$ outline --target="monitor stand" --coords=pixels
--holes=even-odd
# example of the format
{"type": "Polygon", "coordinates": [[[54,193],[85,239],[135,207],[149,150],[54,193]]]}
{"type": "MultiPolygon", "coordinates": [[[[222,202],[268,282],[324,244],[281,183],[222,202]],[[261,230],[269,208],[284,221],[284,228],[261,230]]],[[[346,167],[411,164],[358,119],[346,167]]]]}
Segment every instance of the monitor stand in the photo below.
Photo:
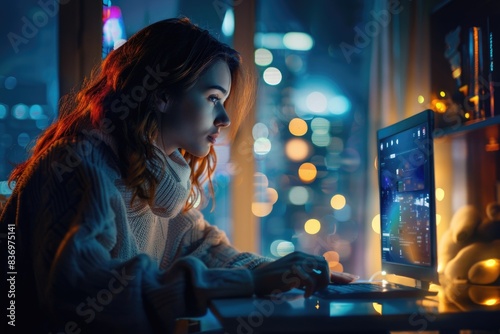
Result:
{"type": "Polygon", "coordinates": [[[430,284],[430,282],[428,281],[419,280],[415,280],[415,287],[425,290],[429,290],[430,284]]]}
{"type": "Polygon", "coordinates": [[[421,290],[428,291],[430,287],[431,281],[415,279],[410,277],[392,274],[387,274],[384,277],[387,281],[404,285],[409,286],[415,287],[421,290]],[[390,275],[391,277],[392,278],[387,277],[390,275]]]}

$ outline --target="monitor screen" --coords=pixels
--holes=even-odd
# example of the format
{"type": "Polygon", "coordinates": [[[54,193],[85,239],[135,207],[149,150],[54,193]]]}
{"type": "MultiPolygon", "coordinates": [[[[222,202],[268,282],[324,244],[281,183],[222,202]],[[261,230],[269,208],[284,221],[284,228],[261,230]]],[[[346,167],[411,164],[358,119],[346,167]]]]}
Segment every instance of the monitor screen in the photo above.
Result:
{"type": "Polygon", "coordinates": [[[436,227],[433,150],[432,132],[433,128],[433,113],[430,109],[383,129],[377,131],[379,189],[381,228],[382,268],[389,273],[400,275],[426,281],[435,281],[437,272],[436,255],[436,227]]]}

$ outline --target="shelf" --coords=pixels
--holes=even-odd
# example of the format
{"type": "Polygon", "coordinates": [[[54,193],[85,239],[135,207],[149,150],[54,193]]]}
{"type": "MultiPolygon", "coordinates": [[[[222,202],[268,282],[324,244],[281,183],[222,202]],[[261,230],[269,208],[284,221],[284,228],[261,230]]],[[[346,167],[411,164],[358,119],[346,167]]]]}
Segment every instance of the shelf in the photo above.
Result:
{"type": "Polygon", "coordinates": [[[468,122],[463,125],[458,125],[447,128],[434,128],[435,138],[439,138],[443,136],[447,136],[456,134],[460,134],[489,127],[489,126],[500,125],[500,116],[496,116],[494,117],[490,117],[483,120],[471,121],[468,122]]]}

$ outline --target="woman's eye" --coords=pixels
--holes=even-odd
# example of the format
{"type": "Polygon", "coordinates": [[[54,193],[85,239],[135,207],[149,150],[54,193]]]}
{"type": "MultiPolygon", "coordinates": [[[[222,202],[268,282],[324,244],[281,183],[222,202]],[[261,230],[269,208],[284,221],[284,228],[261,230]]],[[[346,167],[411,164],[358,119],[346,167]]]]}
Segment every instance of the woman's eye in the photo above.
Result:
{"type": "Polygon", "coordinates": [[[209,96],[208,100],[215,104],[220,101],[220,98],[214,95],[210,96],[209,96]]]}

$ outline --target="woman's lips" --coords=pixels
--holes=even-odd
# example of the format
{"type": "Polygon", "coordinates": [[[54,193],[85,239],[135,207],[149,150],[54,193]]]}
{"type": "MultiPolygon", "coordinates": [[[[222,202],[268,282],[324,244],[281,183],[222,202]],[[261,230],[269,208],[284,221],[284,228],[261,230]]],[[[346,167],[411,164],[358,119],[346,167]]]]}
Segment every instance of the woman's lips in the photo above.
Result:
{"type": "Polygon", "coordinates": [[[207,137],[209,142],[212,142],[210,143],[215,144],[218,136],[218,132],[217,134],[210,135],[207,137]]]}

